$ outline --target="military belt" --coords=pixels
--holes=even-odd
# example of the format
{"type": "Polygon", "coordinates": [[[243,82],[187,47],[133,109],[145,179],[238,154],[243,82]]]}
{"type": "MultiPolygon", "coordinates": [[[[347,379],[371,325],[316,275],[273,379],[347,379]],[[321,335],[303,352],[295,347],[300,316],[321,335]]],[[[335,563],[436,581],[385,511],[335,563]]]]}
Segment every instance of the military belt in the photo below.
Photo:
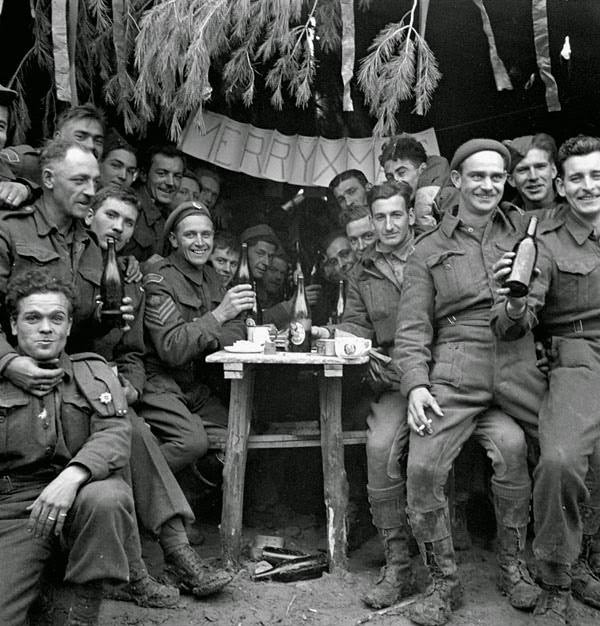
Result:
{"type": "Polygon", "coordinates": [[[600,318],[591,318],[593,319],[584,320],[578,319],[558,324],[546,325],[543,326],[543,331],[545,335],[552,336],[571,336],[573,335],[582,336],[589,333],[596,333],[600,332],[600,318]]]}

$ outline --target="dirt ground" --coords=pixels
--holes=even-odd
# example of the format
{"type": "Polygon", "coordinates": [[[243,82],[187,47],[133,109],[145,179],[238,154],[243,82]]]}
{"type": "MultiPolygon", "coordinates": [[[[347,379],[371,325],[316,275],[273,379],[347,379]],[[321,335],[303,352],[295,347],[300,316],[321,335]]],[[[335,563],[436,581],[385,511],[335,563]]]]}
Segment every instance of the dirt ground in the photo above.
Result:
{"type": "MultiPolygon", "coordinates": [[[[184,595],[177,610],[142,609],[123,602],[103,601],[100,626],[153,625],[186,626],[196,624],[214,624],[218,626],[293,626],[307,624],[327,626],[354,626],[374,612],[362,604],[361,597],[376,579],[383,560],[383,551],[379,539],[374,535],[350,555],[348,573],[343,577],[324,575],[317,579],[293,583],[253,582],[249,573],[254,563],[248,560],[229,586],[219,595],[202,602],[184,595]]],[[[251,454],[247,476],[244,539],[249,547],[256,534],[280,535],[286,539],[286,547],[313,552],[326,549],[325,531],[318,452],[312,455],[305,449],[294,454],[286,452],[285,463],[278,462],[276,455],[267,459],[267,463],[255,465],[251,454]]],[[[473,495],[467,513],[474,547],[458,554],[460,572],[465,589],[464,605],[454,616],[451,623],[457,626],[526,626],[546,623],[530,615],[514,610],[495,587],[496,567],[493,549],[493,521],[487,499],[473,495]]],[[[195,502],[197,514],[201,521],[198,526],[207,539],[197,549],[201,556],[218,562],[220,550],[217,524],[219,517],[218,505],[209,510],[200,502],[195,502]]],[[[162,553],[157,543],[144,539],[144,555],[153,573],[159,576],[162,566],[162,553]]],[[[411,623],[398,610],[390,614],[374,616],[368,623],[374,626],[403,626],[411,623]]],[[[577,626],[600,625],[600,613],[576,602],[577,626]]],[[[418,588],[422,590],[427,586],[427,576],[419,556],[414,556],[413,567],[418,588]]]]}

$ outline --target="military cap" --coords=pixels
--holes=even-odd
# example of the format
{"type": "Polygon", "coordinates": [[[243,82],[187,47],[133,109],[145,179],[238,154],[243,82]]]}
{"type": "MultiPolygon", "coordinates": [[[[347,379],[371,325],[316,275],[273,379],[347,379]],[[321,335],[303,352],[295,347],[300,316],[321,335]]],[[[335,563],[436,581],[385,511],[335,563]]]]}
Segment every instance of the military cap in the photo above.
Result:
{"type": "Polygon", "coordinates": [[[248,228],[241,233],[240,240],[243,244],[251,240],[264,241],[271,243],[277,246],[277,248],[281,248],[281,244],[279,239],[271,227],[266,224],[259,224],[248,228]]]}
{"type": "Polygon", "coordinates": [[[536,148],[547,151],[552,161],[556,160],[557,148],[554,138],[546,133],[539,133],[535,135],[529,135],[518,137],[512,140],[505,140],[502,142],[508,149],[511,159],[510,158],[509,172],[513,171],[519,161],[523,159],[531,149],[536,148]]]}
{"type": "Polygon", "coordinates": [[[207,207],[201,201],[186,201],[177,206],[177,208],[170,213],[165,222],[164,231],[164,236],[167,237],[183,219],[191,215],[202,215],[208,217],[212,222],[212,217],[207,207]]]}
{"type": "Polygon", "coordinates": [[[484,151],[494,151],[501,155],[508,170],[511,159],[507,147],[500,142],[492,139],[482,138],[476,138],[468,141],[459,146],[454,155],[450,164],[451,170],[457,170],[460,165],[468,158],[474,154],[484,151]]]}
{"type": "Polygon", "coordinates": [[[17,96],[17,92],[13,90],[0,85],[0,106],[10,106],[17,96]]]}

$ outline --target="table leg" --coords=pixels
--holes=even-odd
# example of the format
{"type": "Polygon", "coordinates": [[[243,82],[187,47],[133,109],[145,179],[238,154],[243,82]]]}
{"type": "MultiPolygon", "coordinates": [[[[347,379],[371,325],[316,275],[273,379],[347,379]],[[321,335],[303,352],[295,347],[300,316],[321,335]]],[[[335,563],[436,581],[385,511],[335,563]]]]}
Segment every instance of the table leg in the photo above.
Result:
{"type": "Polygon", "coordinates": [[[322,456],[324,483],[324,496],[327,520],[327,537],[330,572],[333,573],[337,570],[346,570],[347,564],[346,518],[348,502],[348,485],[344,463],[344,449],[341,419],[341,387],[342,379],[338,377],[329,377],[320,375],[319,380],[320,403],[321,437],[322,456]]]}
{"type": "Polygon", "coordinates": [[[223,499],[220,531],[222,546],[222,554],[224,562],[228,567],[238,567],[242,546],[242,524],[244,489],[248,439],[250,427],[255,373],[253,368],[246,366],[240,379],[231,379],[231,385],[227,440],[225,454],[225,460],[223,474],[223,499]]]}

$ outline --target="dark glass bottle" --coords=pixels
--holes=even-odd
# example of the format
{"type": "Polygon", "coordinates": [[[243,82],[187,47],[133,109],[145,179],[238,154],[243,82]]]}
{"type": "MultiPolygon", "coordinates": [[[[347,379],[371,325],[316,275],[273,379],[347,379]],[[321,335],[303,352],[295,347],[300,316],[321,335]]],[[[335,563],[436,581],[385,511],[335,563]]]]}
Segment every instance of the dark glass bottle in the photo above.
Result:
{"type": "Polygon", "coordinates": [[[533,216],[530,220],[526,233],[522,239],[518,242],[514,249],[515,254],[511,271],[505,282],[510,291],[509,295],[513,297],[522,297],[528,294],[532,275],[534,270],[537,258],[537,252],[536,233],[538,221],[537,217],[533,216]]]}
{"type": "Polygon", "coordinates": [[[292,305],[292,312],[290,324],[290,335],[289,350],[293,352],[310,352],[311,328],[312,324],[310,310],[306,297],[304,286],[304,277],[300,274],[297,280],[297,286],[292,305]]]}
{"type": "Polygon", "coordinates": [[[338,294],[336,304],[336,308],[334,313],[332,317],[332,323],[337,324],[341,323],[344,315],[345,307],[345,284],[343,280],[340,280],[338,284],[338,294]]]}
{"type": "Polygon", "coordinates": [[[232,280],[232,286],[243,284],[252,284],[250,273],[248,257],[248,247],[247,243],[242,243],[241,247],[242,247],[241,253],[240,260],[236,273],[232,280]]]}
{"type": "Polygon", "coordinates": [[[327,568],[328,564],[327,555],[323,554],[318,554],[289,560],[266,571],[253,575],[253,580],[262,580],[269,579],[284,582],[289,582],[320,577],[327,568]]]}
{"type": "Polygon", "coordinates": [[[245,311],[245,322],[247,326],[251,326],[262,325],[263,323],[262,309],[259,302],[257,289],[255,280],[252,283],[253,290],[255,294],[255,301],[252,309],[245,311]]]}
{"type": "Polygon", "coordinates": [[[120,309],[124,295],[123,281],[120,269],[118,265],[114,238],[107,238],[107,251],[105,263],[100,285],[100,295],[102,303],[101,317],[103,321],[109,322],[117,326],[122,325],[122,315],[120,309]]]}

